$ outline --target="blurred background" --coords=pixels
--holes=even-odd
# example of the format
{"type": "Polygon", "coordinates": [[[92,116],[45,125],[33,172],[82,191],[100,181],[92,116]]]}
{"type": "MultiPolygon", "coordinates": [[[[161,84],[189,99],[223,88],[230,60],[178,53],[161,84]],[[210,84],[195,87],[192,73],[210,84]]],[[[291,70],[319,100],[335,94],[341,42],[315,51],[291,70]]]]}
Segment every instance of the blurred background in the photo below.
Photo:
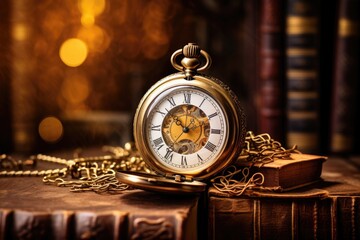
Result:
{"type": "Polygon", "coordinates": [[[132,117],[140,99],[149,87],[163,77],[177,71],[170,65],[170,57],[172,53],[189,42],[195,42],[211,54],[214,60],[210,73],[231,85],[242,94],[250,95],[245,89],[244,75],[255,70],[242,67],[243,73],[236,70],[242,65],[243,41],[251,42],[254,38],[252,29],[244,29],[243,19],[244,3],[240,1],[234,1],[224,4],[208,1],[200,1],[195,4],[186,1],[154,0],[125,0],[119,1],[97,0],[45,0],[40,3],[24,0],[1,1],[1,103],[1,151],[37,151],[41,149],[64,147],[79,147],[94,144],[120,144],[131,139],[132,117]],[[250,31],[241,35],[240,31],[250,31]]]}
{"type": "MultiPolygon", "coordinates": [[[[287,95],[287,46],[289,34],[286,20],[292,13],[288,7],[295,1],[237,0],[200,0],[196,1],[184,0],[44,0],[40,2],[33,0],[1,0],[0,8],[0,153],[13,152],[27,153],[99,145],[120,145],[132,139],[132,119],[139,100],[149,87],[164,76],[175,72],[169,61],[172,53],[189,42],[196,42],[212,56],[213,64],[206,74],[214,76],[229,85],[238,96],[247,115],[247,128],[257,134],[267,131],[283,144],[293,145],[287,142],[289,127],[286,123],[288,106],[287,95]],[[263,92],[263,78],[269,78],[275,83],[266,93],[271,103],[272,97],[276,98],[273,106],[278,126],[272,127],[262,123],[263,92]],[[276,63],[268,65],[261,60],[267,58],[276,63]]],[[[326,3],[326,10],[317,1],[310,12],[316,19],[316,47],[321,46],[316,53],[316,67],[319,72],[318,81],[319,98],[316,131],[319,137],[315,138],[311,151],[322,153],[332,152],[331,140],[331,108],[333,85],[333,72],[339,0],[331,0],[326,3]]],[[[357,152],[352,144],[350,148],[338,152],[357,152]]],[[[310,1],[297,0],[306,4],[310,1]]]]}

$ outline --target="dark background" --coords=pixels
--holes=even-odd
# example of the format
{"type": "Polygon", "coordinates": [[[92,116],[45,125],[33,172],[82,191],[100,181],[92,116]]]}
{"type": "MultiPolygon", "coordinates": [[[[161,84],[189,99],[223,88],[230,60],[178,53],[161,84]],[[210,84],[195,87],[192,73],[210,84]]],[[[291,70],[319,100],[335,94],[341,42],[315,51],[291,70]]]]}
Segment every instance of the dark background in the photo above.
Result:
{"type": "MultiPolygon", "coordinates": [[[[0,139],[0,152],[41,152],[63,148],[73,148],[103,144],[121,144],[132,139],[131,132],[132,118],[140,98],[152,84],[169,74],[176,72],[172,67],[169,60],[172,53],[189,42],[196,42],[211,55],[213,62],[212,66],[206,73],[220,79],[227,84],[236,92],[247,114],[247,129],[259,134],[257,125],[258,111],[257,101],[258,95],[258,29],[260,2],[256,0],[202,0],[198,1],[176,0],[149,0],[98,1],[46,0],[39,2],[32,0],[1,0],[0,5],[0,139]],[[88,54],[84,62],[76,67],[67,66],[59,57],[59,50],[64,41],[70,38],[80,38],[88,45],[88,54]],[[59,121],[60,125],[50,121],[41,128],[41,123],[50,116],[59,121]],[[95,21],[86,24],[80,20],[89,13],[95,21]],[[91,1],[99,4],[92,8],[91,1]]],[[[321,45],[319,61],[321,90],[321,121],[320,130],[322,138],[319,153],[328,153],[329,125],[329,116],[331,108],[332,71],[337,0],[326,1],[326,8],[319,4],[320,20],[319,29],[321,45]]],[[[285,10],[287,5],[283,2],[281,7],[285,10]]],[[[286,132],[285,126],[278,131],[286,132]]],[[[284,143],[285,137],[278,140],[284,143]]]]}

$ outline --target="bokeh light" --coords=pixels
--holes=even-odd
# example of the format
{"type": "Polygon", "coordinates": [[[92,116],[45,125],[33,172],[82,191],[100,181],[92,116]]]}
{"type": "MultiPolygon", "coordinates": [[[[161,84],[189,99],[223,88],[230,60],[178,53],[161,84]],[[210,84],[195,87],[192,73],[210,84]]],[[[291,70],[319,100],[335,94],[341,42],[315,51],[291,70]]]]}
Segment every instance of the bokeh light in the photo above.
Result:
{"type": "Polygon", "coordinates": [[[85,42],[77,38],[71,38],[62,43],[59,53],[61,59],[67,66],[74,67],[80,66],[86,60],[88,53],[88,48],[85,42]]]}
{"type": "Polygon", "coordinates": [[[61,94],[62,96],[66,101],[67,102],[72,105],[78,105],[83,103],[88,98],[90,91],[89,81],[88,80],[84,75],[76,74],[77,75],[73,75],[66,78],[65,79],[61,87],[61,94]]]}
{"type": "Polygon", "coordinates": [[[95,21],[95,19],[94,15],[90,14],[83,14],[81,17],[81,22],[83,26],[88,27],[92,27],[90,26],[94,25],[95,21]]]}
{"type": "Polygon", "coordinates": [[[79,0],[78,2],[78,6],[81,13],[84,14],[91,14],[95,16],[99,15],[100,14],[104,11],[106,5],[106,1],[104,0],[79,0]]]}
{"type": "Polygon", "coordinates": [[[44,118],[40,123],[38,128],[39,134],[42,139],[47,142],[53,143],[59,141],[61,138],[63,134],[63,126],[61,122],[58,118],[51,116],[44,118]]]}
{"type": "Polygon", "coordinates": [[[20,41],[21,41],[25,40],[28,36],[28,29],[27,29],[25,24],[21,24],[19,23],[14,25],[12,29],[12,36],[15,40],[20,41]]]}
{"type": "Polygon", "coordinates": [[[95,17],[103,12],[105,8],[106,4],[105,0],[79,0],[78,3],[78,7],[80,11],[82,14],[81,21],[82,25],[86,27],[90,27],[95,24],[95,17]]]}
{"type": "Polygon", "coordinates": [[[109,36],[105,30],[96,25],[93,25],[89,27],[81,27],[77,34],[77,37],[83,40],[87,45],[89,51],[92,52],[103,52],[108,48],[111,41],[110,37],[109,36]]]}

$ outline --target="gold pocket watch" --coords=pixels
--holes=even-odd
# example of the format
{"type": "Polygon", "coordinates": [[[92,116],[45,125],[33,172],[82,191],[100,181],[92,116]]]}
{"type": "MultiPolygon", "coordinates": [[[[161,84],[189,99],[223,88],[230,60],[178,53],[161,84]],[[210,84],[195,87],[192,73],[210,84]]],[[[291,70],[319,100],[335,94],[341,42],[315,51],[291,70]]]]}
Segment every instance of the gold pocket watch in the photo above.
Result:
{"type": "Polygon", "coordinates": [[[211,57],[197,45],[189,43],[182,49],[175,51],[171,57],[171,62],[174,68],[181,72],[163,78],[150,88],[139,103],[134,119],[134,137],[136,145],[143,159],[156,174],[150,174],[131,172],[117,172],[117,178],[122,182],[141,189],[177,193],[200,192],[206,189],[206,180],[228,166],[238,155],[242,149],[246,135],[244,113],[235,94],[224,84],[219,80],[209,76],[197,73],[211,67],[211,57]],[[183,57],[179,64],[179,57],[183,57]]]}

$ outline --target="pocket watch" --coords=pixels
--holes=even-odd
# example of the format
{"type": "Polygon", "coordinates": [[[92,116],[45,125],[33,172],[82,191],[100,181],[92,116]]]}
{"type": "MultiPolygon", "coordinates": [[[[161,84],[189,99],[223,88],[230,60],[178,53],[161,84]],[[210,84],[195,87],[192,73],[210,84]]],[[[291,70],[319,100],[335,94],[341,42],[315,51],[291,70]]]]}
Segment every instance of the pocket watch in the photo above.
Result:
{"type": "Polygon", "coordinates": [[[216,78],[198,73],[209,68],[211,64],[211,58],[208,53],[201,49],[197,44],[189,43],[181,49],[175,51],[171,57],[171,63],[179,72],[168,76],[155,83],[142,98],[136,111],[133,124],[135,144],[144,161],[156,174],[151,174],[131,172],[118,172],[117,177],[119,181],[141,189],[158,191],[179,193],[200,192],[206,189],[206,180],[223,169],[236,159],[243,147],[246,133],[244,113],[236,96],[226,85],[216,78]]]}

